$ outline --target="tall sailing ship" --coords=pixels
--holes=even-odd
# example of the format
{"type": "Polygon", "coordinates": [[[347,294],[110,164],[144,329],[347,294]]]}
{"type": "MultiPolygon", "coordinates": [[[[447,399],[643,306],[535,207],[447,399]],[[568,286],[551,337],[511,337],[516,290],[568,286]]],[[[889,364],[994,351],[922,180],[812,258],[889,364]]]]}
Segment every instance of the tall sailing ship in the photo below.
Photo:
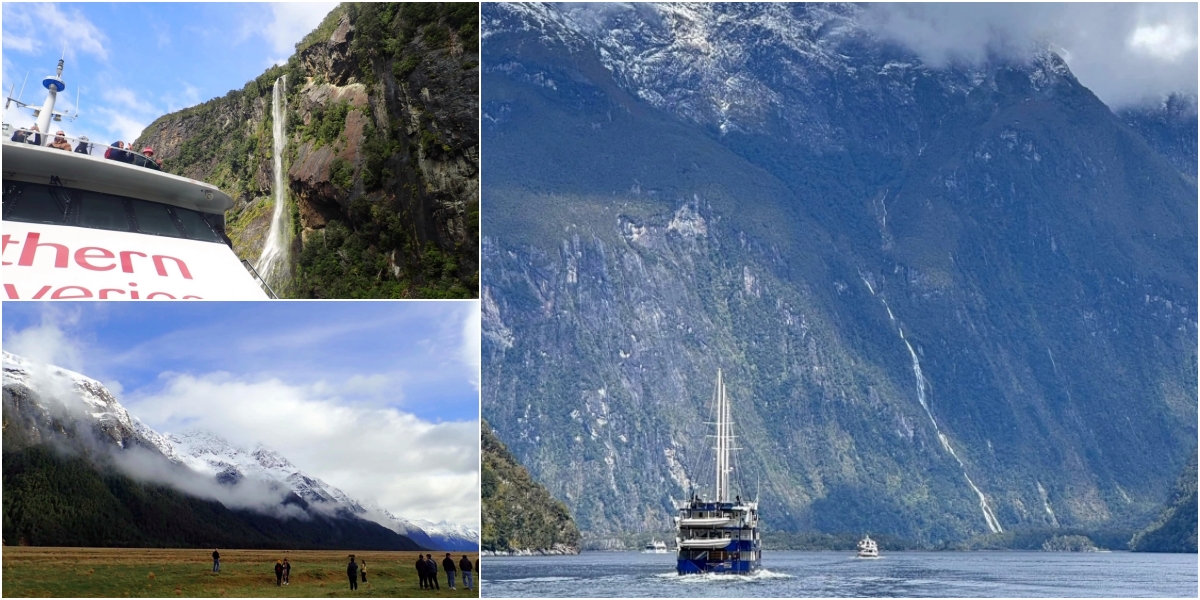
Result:
{"type": "Polygon", "coordinates": [[[739,494],[731,500],[730,476],[733,472],[731,456],[734,441],[731,406],[728,401],[721,371],[718,371],[714,400],[716,419],[715,451],[716,462],[715,494],[711,499],[693,492],[690,499],[674,503],[678,513],[676,520],[677,571],[680,575],[710,573],[749,574],[761,567],[761,541],[758,529],[759,523],[758,502],[743,500],[739,494]]]}

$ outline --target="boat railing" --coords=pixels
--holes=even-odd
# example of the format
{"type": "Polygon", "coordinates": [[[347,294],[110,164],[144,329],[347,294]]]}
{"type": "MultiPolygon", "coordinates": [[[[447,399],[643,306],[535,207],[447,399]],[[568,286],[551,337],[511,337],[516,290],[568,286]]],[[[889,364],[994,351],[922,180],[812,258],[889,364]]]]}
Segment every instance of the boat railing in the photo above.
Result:
{"type": "Polygon", "coordinates": [[[254,278],[265,290],[271,299],[277,299],[279,298],[267,282],[261,277],[252,263],[246,259],[242,259],[241,261],[244,267],[251,273],[254,278]]]}
{"type": "Polygon", "coordinates": [[[35,145],[28,141],[20,142],[11,139],[16,133],[21,132],[27,136],[38,135],[42,136],[42,142],[41,147],[48,147],[55,137],[63,137],[71,143],[73,153],[84,154],[75,151],[80,143],[88,144],[89,150],[86,154],[94,157],[107,158],[104,155],[109,149],[126,154],[130,160],[109,159],[128,164],[133,164],[138,157],[143,158],[146,164],[140,165],[153,170],[162,170],[152,158],[130,148],[119,148],[115,146],[91,141],[80,137],[67,135],[59,136],[52,132],[37,131],[27,128],[13,128],[6,123],[3,132],[3,140],[8,142],[35,145]],[[99,155],[94,151],[100,150],[99,155]]]}

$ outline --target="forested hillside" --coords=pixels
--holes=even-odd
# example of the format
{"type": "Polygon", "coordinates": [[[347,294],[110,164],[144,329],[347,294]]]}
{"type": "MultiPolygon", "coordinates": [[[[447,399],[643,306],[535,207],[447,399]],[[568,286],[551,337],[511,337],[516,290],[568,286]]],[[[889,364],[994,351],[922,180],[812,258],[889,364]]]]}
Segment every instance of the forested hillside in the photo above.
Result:
{"type": "Polygon", "coordinates": [[[483,522],[482,547],[484,551],[504,553],[546,553],[559,554],[578,553],[580,545],[580,534],[564,504],[553,497],[539,484],[531,478],[527,470],[516,462],[502,442],[497,439],[487,423],[482,422],[482,482],[483,522]]]}

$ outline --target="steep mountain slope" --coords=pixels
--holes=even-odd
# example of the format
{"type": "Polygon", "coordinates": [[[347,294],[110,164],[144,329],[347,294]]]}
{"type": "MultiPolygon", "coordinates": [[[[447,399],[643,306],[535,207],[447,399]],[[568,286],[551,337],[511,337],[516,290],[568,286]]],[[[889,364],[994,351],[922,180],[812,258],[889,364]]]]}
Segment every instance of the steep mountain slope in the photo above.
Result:
{"type": "Polygon", "coordinates": [[[40,365],[5,351],[4,370],[5,519],[21,531],[25,543],[74,545],[67,525],[48,525],[57,520],[82,519],[89,530],[106,532],[88,540],[112,538],[122,545],[160,544],[172,538],[185,545],[212,545],[204,541],[211,533],[205,519],[234,520],[236,526],[214,539],[239,542],[225,546],[287,547],[294,542],[306,547],[355,547],[356,536],[380,549],[478,549],[478,533],[456,526],[415,524],[374,506],[364,506],[340,490],[302,472],[281,454],[261,445],[248,452],[211,433],[199,431],[161,435],[131,415],[103,385],[93,379],[50,365],[40,365]],[[122,534],[123,525],[91,522],[101,517],[89,509],[68,515],[31,511],[21,507],[49,504],[100,507],[121,502],[123,498],[135,502],[116,511],[132,519],[146,511],[156,514],[152,530],[134,528],[122,534]],[[160,501],[185,507],[178,523],[160,501]],[[79,471],[91,469],[81,480],[79,471]]]}
{"type": "Polygon", "coordinates": [[[1197,459],[1194,455],[1191,461],[1182,472],[1173,490],[1172,497],[1153,523],[1135,535],[1128,545],[1132,551],[1157,552],[1197,552],[1197,459]]]}
{"type": "Polygon", "coordinates": [[[319,27],[303,40],[285,65],[273,67],[240,90],[155,120],[135,143],[153,146],[167,171],[214,183],[234,197],[237,205],[227,214],[228,231],[239,256],[256,262],[268,237],[274,203],[272,91],[278,79],[285,86],[286,170],[292,279],[281,291],[292,297],[476,297],[478,285],[478,84],[477,5],[471,3],[345,4],[333,10],[319,27]]]}
{"type": "Polygon", "coordinates": [[[975,67],[934,68],[858,26],[858,6],[645,5],[596,8],[538,4],[483,7],[485,218],[483,226],[484,411],[515,455],[596,536],[670,528],[670,501],[704,478],[706,403],[718,365],[726,370],[740,439],[741,491],[761,495],[768,528],[836,533],[868,530],[931,543],[1013,528],[1129,525],[1157,509],[1194,444],[1196,429],[1196,186],[1190,178],[1079,83],[1059,57],[1044,50],[975,67]]]}
{"type": "Polygon", "coordinates": [[[564,505],[553,497],[539,484],[530,477],[528,471],[518,463],[495,435],[487,423],[481,424],[482,450],[483,551],[500,553],[574,554],[579,552],[580,534],[564,505]]]}

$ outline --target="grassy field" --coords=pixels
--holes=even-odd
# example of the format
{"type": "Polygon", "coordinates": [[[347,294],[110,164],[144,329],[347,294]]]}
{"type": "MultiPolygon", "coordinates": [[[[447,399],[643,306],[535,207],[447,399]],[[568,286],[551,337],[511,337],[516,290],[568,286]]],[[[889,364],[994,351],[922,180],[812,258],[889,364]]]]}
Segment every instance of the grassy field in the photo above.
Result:
{"type": "MultiPolygon", "coordinates": [[[[415,569],[416,552],[353,552],[359,561],[366,560],[368,583],[359,583],[358,591],[350,592],[346,573],[349,551],[221,550],[221,573],[212,573],[211,550],[12,547],[3,547],[3,597],[341,597],[356,596],[391,597],[478,597],[478,590],[466,591],[459,580],[457,592],[449,590],[439,563],[446,553],[432,553],[439,564],[440,591],[421,590],[415,569]],[[290,585],[279,587],[275,584],[274,563],[285,556],[291,564],[290,585]]],[[[451,553],[457,562],[463,552],[451,553]]],[[[478,556],[472,552],[469,556],[473,562],[478,556]]]]}

